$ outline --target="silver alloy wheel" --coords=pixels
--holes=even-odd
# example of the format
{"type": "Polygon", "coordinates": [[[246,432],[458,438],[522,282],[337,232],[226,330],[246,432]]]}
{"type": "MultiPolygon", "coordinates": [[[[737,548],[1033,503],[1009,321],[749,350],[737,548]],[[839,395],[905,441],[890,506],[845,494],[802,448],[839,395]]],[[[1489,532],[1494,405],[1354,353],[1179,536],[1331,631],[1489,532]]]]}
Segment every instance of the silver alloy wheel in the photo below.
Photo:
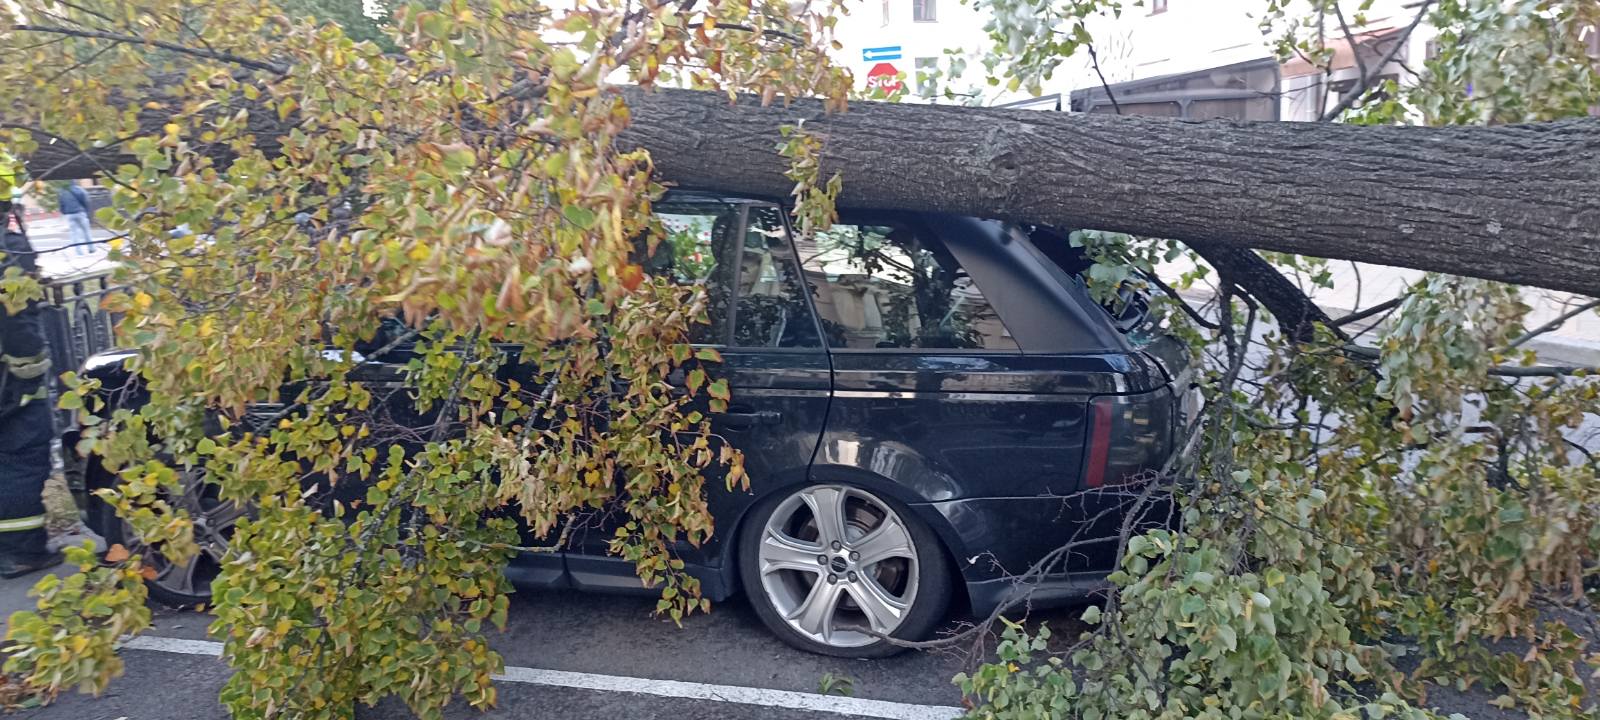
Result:
{"type": "Polygon", "coordinates": [[[875,643],[879,638],[854,628],[868,628],[879,634],[891,634],[911,611],[919,579],[917,555],[909,528],[888,504],[864,490],[848,486],[827,485],[804,488],[785,499],[772,513],[762,533],[758,555],[761,584],[771,604],[790,627],[817,642],[836,647],[858,647],[875,643]]]}
{"type": "Polygon", "coordinates": [[[219,500],[216,496],[217,487],[207,482],[204,468],[192,467],[181,470],[180,479],[182,494],[175,499],[168,497],[174,508],[185,510],[194,523],[194,538],[200,551],[184,565],[177,565],[168,561],[160,552],[137,540],[133,528],[124,521],[122,529],[123,537],[129,540],[128,552],[142,556],[144,565],[152,568],[158,574],[149,582],[170,593],[200,599],[210,595],[210,583],[219,574],[229,548],[229,541],[238,522],[248,514],[248,508],[232,501],[219,500]]]}

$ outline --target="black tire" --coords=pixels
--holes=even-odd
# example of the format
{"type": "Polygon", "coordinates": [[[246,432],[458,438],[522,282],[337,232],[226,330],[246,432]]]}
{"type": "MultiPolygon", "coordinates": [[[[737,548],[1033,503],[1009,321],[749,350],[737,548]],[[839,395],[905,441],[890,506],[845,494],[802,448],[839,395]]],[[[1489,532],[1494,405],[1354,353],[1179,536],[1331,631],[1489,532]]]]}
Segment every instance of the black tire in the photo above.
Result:
{"type": "MultiPolygon", "coordinates": [[[[909,576],[900,581],[902,588],[916,587],[897,625],[885,633],[880,627],[877,632],[899,640],[918,641],[926,639],[946,617],[954,589],[950,565],[943,546],[931,529],[902,503],[856,486],[837,484],[814,484],[773,493],[749,512],[738,537],[738,565],[743,588],[760,619],[783,641],[798,649],[829,656],[853,658],[882,658],[900,653],[906,649],[880,637],[851,630],[843,631],[857,636],[852,643],[828,643],[803,632],[785,617],[768,585],[795,582],[790,576],[804,577],[809,571],[774,570],[763,576],[762,544],[769,541],[768,526],[778,509],[790,507],[801,494],[829,488],[842,488],[852,497],[869,498],[893,513],[907,531],[915,564],[909,576]],[[783,580],[767,578],[784,572],[783,580]]],[[[838,575],[846,601],[837,611],[848,615],[855,600],[856,576],[852,572],[848,582],[842,572],[838,575]]],[[[862,575],[884,572],[876,566],[859,568],[862,575]]],[[[817,572],[815,583],[823,583],[832,568],[817,572]]],[[[867,626],[865,618],[844,628],[867,626]]],[[[848,554],[849,544],[842,549],[848,554]]]]}
{"type": "MultiPolygon", "coordinates": [[[[203,523],[197,523],[195,538],[202,549],[188,564],[174,568],[158,550],[143,545],[134,538],[130,528],[116,515],[114,510],[95,498],[97,530],[105,540],[107,548],[119,544],[132,554],[140,555],[144,565],[156,569],[158,576],[145,582],[149,598],[163,605],[180,609],[209,604],[211,599],[211,583],[221,571],[222,556],[226,553],[225,545],[220,548],[203,523]]],[[[232,536],[232,525],[249,513],[248,509],[240,513],[231,512],[232,504],[215,501],[215,486],[203,481],[204,470],[199,470],[199,485],[191,485],[195,480],[186,477],[185,484],[195,490],[194,499],[185,498],[181,501],[194,517],[216,513],[216,517],[232,517],[225,527],[215,535],[224,542],[232,536]],[[195,508],[204,508],[206,513],[197,513],[195,508]]]]}

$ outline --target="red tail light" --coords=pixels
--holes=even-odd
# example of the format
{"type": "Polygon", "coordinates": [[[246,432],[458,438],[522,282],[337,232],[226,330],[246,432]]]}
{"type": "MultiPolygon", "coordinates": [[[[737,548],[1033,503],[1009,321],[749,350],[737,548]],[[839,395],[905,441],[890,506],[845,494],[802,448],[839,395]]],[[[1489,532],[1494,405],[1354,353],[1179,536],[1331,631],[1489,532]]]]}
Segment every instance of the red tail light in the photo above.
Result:
{"type": "Polygon", "coordinates": [[[1101,397],[1094,400],[1091,404],[1091,439],[1089,447],[1085,480],[1087,488],[1103,487],[1111,434],[1112,398],[1101,397]]]}
{"type": "Polygon", "coordinates": [[[1130,396],[1102,396],[1094,398],[1090,404],[1089,440],[1084,473],[1086,487],[1093,488],[1126,483],[1149,471],[1159,471],[1172,451],[1175,417],[1175,401],[1168,389],[1130,396]]]}

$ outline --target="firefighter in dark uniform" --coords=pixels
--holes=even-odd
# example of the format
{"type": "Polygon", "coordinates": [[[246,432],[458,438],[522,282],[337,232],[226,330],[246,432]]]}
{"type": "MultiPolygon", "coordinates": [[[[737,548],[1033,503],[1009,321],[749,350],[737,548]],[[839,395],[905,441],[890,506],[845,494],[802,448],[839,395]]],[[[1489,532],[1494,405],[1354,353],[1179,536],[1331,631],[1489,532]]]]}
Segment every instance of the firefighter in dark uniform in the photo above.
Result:
{"type": "MultiPolygon", "coordinates": [[[[53,425],[46,381],[50,363],[38,306],[31,300],[22,310],[12,314],[0,303],[0,577],[13,578],[61,563],[61,555],[48,549],[42,493],[51,469],[50,452],[53,425]]],[[[12,158],[0,152],[0,215],[5,221],[0,273],[9,273],[14,266],[29,274],[36,272],[35,256],[26,236],[19,215],[12,210],[13,190],[20,184],[19,170],[12,158]]]]}

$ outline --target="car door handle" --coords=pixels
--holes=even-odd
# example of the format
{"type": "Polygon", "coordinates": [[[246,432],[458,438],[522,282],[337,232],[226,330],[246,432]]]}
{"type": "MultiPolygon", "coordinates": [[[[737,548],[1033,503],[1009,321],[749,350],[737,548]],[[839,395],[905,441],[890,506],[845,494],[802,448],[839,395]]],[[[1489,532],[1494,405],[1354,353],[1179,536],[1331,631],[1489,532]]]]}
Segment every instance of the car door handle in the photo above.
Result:
{"type": "Polygon", "coordinates": [[[762,425],[775,425],[780,423],[782,419],[782,413],[774,410],[752,410],[744,408],[730,408],[729,411],[713,414],[716,419],[729,428],[747,428],[762,425]]]}

